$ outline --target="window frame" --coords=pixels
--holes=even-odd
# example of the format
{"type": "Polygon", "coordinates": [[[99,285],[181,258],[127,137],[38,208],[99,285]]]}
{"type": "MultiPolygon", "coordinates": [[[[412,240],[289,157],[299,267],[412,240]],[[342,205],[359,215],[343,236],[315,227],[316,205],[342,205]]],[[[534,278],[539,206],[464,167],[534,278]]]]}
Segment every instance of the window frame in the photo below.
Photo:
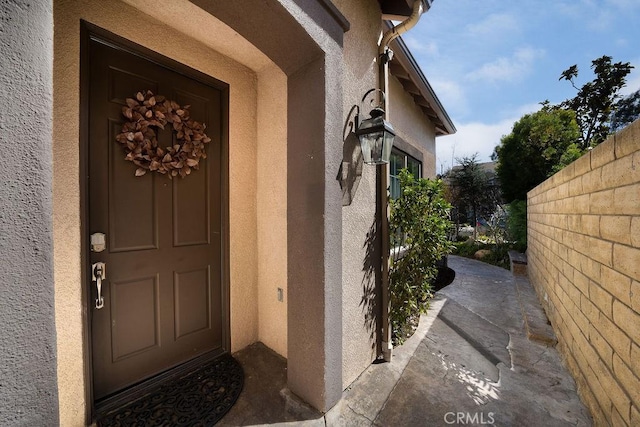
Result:
{"type": "Polygon", "coordinates": [[[392,162],[394,158],[394,155],[402,158],[402,166],[395,171],[398,172],[404,168],[408,168],[410,161],[418,165],[418,171],[417,176],[414,172],[414,177],[418,178],[422,178],[423,172],[423,162],[419,159],[394,146],[391,152],[391,156],[389,168],[389,194],[392,199],[399,197],[399,193],[395,194],[393,189],[397,187],[398,190],[394,190],[399,192],[399,174],[393,174],[393,166],[392,162]],[[397,183],[397,186],[394,186],[394,183],[397,183]]]}

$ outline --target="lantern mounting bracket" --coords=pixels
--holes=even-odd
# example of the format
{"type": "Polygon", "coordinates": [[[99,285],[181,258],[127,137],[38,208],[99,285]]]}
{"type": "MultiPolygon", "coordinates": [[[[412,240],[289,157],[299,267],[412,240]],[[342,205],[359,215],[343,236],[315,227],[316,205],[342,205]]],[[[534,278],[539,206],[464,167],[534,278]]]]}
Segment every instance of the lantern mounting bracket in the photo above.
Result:
{"type": "Polygon", "coordinates": [[[384,106],[386,102],[386,96],[384,91],[374,87],[366,92],[357,108],[357,112],[355,120],[355,133],[360,142],[365,163],[376,165],[389,163],[390,155],[395,133],[393,127],[385,119],[385,113],[384,106]],[[381,97],[374,97],[369,103],[372,108],[369,114],[371,118],[360,120],[360,114],[362,105],[369,96],[374,92],[378,92],[381,97]]]}
{"type": "MultiPolygon", "coordinates": [[[[367,91],[363,96],[358,107],[358,116],[362,105],[365,101],[372,93],[377,92],[380,94],[382,100],[370,99],[369,104],[372,109],[370,115],[373,117],[375,113],[375,117],[382,115],[379,113],[385,114],[384,106],[386,102],[386,95],[384,91],[380,89],[376,88],[372,88],[367,91]]],[[[356,123],[357,128],[358,123],[356,123]]]]}

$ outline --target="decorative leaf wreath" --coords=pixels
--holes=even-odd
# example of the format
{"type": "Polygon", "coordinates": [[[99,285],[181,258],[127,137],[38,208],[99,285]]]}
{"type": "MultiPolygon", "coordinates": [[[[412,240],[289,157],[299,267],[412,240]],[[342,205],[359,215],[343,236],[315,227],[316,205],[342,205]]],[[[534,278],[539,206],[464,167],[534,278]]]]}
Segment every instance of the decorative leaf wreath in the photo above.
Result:
{"type": "Polygon", "coordinates": [[[135,95],[135,99],[126,98],[126,106],[121,109],[127,120],[123,124],[121,133],[116,136],[116,140],[124,147],[126,154],[125,159],[132,162],[139,167],[135,171],[135,176],[142,176],[148,171],[154,171],[167,175],[171,178],[178,175],[182,177],[190,174],[193,169],[198,169],[200,160],[206,158],[205,145],[211,141],[204,131],[206,127],[204,123],[198,122],[190,118],[189,105],[181,106],[175,102],[160,95],[155,95],[149,89],[145,93],[139,92],[135,95]],[[171,124],[176,134],[176,140],[173,146],[163,147],[158,147],[157,128],[164,129],[167,124],[171,124]]]}

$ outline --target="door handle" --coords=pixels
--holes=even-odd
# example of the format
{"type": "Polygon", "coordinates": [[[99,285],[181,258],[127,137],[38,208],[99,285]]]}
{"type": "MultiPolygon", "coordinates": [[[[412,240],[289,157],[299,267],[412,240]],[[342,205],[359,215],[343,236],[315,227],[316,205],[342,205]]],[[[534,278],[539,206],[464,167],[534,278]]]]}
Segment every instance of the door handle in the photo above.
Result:
{"type": "Polygon", "coordinates": [[[97,297],[95,301],[95,309],[102,309],[104,305],[104,300],[102,296],[102,282],[106,277],[106,267],[105,263],[101,262],[96,263],[92,264],[92,281],[96,283],[97,293],[97,297]]]}

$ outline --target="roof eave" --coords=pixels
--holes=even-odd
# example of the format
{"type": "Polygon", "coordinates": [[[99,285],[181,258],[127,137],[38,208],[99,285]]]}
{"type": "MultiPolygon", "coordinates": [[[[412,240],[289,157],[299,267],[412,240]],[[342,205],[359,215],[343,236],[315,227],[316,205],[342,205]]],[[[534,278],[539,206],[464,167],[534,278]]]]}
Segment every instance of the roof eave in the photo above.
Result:
{"type": "MultiPolygon", "coordinates": [[[[441,136],[454,134],[456,130],[455,126],[416,61],[400,36],[391,42],[391,49],[395,52],[390,68],[391,73],[398,78],[407,92],[411,94],[416,102],[423,110],[424,114],[436,125],[436,136],[441,136]],[[401,69],[393,65],[396,60],[401,69]]],[[[389,29],[393,26],[389,21],[385,23],[389,29]]]]}
{"type": "Polygon", "coordinates": [[[402,21],[412,14],[414,1],[423,1],[425,13],[431,6],[433,0],[378,0],[383,15],[383,19],[388,20],[393,20],[402,21]]]}

